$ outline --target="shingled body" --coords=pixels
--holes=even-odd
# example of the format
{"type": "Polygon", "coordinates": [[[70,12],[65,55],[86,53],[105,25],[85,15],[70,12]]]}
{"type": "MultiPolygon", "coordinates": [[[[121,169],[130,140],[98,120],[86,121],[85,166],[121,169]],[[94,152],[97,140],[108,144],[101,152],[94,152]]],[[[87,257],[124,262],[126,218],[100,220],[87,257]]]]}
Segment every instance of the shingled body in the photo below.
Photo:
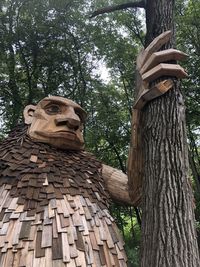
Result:
{"type": "Polygon", "coordinates": [[[112,217],[108,211],[109,197],[104,186],[104,182],[101,176],[101,163],[94,158],[94,156],[84,151],[63,151],[45,144],[34,142],[26,135],[27,127],[23,126],[13,131],[7,139],[0,146],[1,171],[0,182],[0,245],[1,251],[0,266],[42,266],[46,267],[61,266],[127,266],[123,243],[112,217]]]}

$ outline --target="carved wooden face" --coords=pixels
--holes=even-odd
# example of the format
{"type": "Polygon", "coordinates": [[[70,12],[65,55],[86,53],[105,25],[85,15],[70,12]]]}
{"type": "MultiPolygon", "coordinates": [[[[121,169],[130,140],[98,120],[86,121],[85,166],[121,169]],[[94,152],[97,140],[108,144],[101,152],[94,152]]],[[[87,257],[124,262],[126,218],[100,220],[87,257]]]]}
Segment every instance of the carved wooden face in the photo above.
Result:
{"type": "Polygon", "coordinates": [[[29,125],[28,131],[28,135],[33,139],[40,142],[47,143],[53,146],[63,149],[81,150],[84,146],[83,134],[82,133],[83,127],[86,117],[86,112],[77,104],[71,100],[55,96],[45,98],[39,102],[36,106],[30,105],[24,109],[24,113],[25,123],[29,125]]]}

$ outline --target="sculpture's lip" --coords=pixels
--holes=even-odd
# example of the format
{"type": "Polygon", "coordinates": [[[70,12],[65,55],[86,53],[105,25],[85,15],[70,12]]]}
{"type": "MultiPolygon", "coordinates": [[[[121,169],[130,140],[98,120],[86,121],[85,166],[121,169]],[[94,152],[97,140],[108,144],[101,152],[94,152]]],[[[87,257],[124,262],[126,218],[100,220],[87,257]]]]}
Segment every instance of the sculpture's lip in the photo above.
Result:
{"type": "Polygon", "coordinates": [[[75,131],[65,130],[60,130],[62,131],[57,131],[54,133],[59,135],[60,133],[61,137],[63,135],[71,135],[76,136],[76,132],[75,131]]]}
{"type": "Polygon", "coordinates": [[[73,137],[73,139],[78,137],[77,136],[77,135],[75,131],[65,130],[59,130],[61,131],[52,132],[48,133],[50,132],[45,132],[37,131],[37,135],[38,134],[41,136],[45,137],[49,137],[49,138],[53,137],[60,138],[58,137],[64,138],[73,137]]]}

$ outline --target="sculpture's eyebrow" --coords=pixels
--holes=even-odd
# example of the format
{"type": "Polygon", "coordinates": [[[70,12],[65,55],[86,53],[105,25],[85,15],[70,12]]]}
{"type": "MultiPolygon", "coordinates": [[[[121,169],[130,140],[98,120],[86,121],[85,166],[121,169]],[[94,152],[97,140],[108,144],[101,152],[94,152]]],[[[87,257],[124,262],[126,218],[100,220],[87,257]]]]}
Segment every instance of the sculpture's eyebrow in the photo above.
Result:
{"type": "Polygon", "coordinates": [[[64,101],[54,100],[44,100],[43,102],[42,100],[40,104],[42,108],[46,108],[45,107],[52,104],[63,105],[67,106],[67,105],[64,101]]]}
{"type": "Polygon", "coordinates": [[[45,100],[41,101],[40,105],[42,109],[54,104],[56,105],[71,106],[72,106],[77,114],[78,112],[81,117],[82,122],[84,123],[86,121],[87,115],[86,111],[83,109],[77,104],[72,102],[71,104],[71,102],[69,103],[64,102],[66,101],[50,99],[49,100],[45,100]]]}

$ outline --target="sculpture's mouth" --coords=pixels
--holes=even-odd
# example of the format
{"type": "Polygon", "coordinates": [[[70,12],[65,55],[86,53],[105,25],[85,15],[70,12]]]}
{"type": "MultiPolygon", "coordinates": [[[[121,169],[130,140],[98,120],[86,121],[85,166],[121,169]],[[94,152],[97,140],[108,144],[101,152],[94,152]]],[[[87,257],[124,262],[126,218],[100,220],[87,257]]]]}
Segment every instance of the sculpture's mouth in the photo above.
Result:
{"type": "Polygon", "coordinates": [[[38,131],[37,134],[43,137],[50,138],[60,138],[74,140],[78,141],[79,140],[75,131],[67,130],[63,130],[61,131],[51,132],[47,133],[49,132],[44,132],[38,131]]]}
{"type": "Polygon", "coordinates": [[[60,134],[64,135],[67,134],[76,135],[76,132],[75,131],[67,130],[63,130],[59,131],[56,131],[55,134],[60,134]]]}
{"type": "Polygon", "coordinates": [[[39,131],[35,131],[34,134],[36,135],[32,136],[30,135],[31,138],[38,142],[41,142],[46,143],[58,148],[65,150],[82,150],[84,147],[84,141],[80,133],[80,136],[78,131],[78,134],[76,131],[67,129],[66,130],[62,130],[64,129],[53,132],[39,131]]]}

